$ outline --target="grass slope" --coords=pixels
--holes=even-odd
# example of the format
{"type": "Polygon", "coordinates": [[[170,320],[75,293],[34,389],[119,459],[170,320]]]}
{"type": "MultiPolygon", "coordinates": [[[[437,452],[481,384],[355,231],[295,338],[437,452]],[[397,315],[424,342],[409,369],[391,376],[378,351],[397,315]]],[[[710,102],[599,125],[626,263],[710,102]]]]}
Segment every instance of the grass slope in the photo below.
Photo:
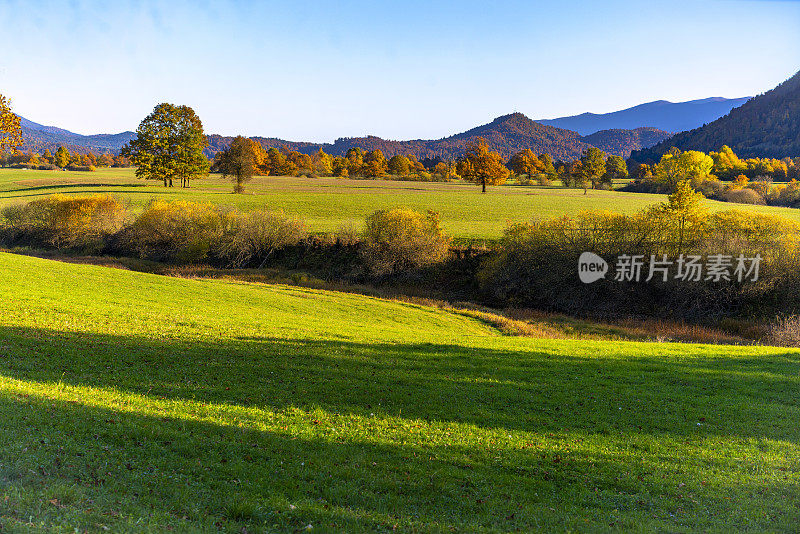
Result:
{"type": "Polygon", "coordinates": [[[792,531],[800,521],[799,352],[773,348],[544,340],[502,336],[484,323],[435,309],[352,295],[288,287],[172,278],[0,253],[0,531],[122,530],[127,531],[298,531],[310,526],[317,531],[526,531],[792,531]]]}

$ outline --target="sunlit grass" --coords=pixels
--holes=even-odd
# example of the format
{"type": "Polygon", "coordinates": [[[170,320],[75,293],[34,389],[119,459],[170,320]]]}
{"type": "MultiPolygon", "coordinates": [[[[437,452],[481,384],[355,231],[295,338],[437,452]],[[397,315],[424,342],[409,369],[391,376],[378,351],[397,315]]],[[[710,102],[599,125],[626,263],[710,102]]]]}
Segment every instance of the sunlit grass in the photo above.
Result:
{"type": "Polygon", "coordinates": [[[248,210],[259,208],[280,209],[303,218],[315,232],[333,232],[345,227],[360,228],[366,216],[376,210],[405,204],[422,211],[430,209],[440,212],[445,229],[453,236],[468,238],[498,238],[508,223],[575,213],[584,209],[603,209],[632,212],[664,199],[660,196],[590,190],[587,196],[580,190],[552,188],[506,186],[490,188],[484,196],[478,187],[463,183],[426,183],[377,180],[346,180],[330,178],[255,177],[247,186],[246,195],[233,195],[231,183],[216,175],[192,182],[191,188],[164,188],[160,182],[136,180],[131,169],[101,169],[94,173],[8,170],[0,169],[0,207],[56,193],[70,194],[111,193],[127,200],[133,213],[137,213],[153,198],[188,199],[248,210]]]}
{"type": "MultiPolygon", "coordinates": [[[[90,193],[111,193],[127,200],[133,213],[137,213],[153,198],[182,199],[201,201],[248,210],[260,208],[280,209],[303,218],[315,232],[334,232],[344,227],[360,228],[366,216],[376,210],[402,205],[422,210],[432,209],[441,213],[443,226],[451,235],[461,238],[497,239],[508,223],[575,214],[582,210],[593,209],[632,213],[665,199],[663,195],[628,193],[613,191],[587,191],[554,187],[525,187],[515,186],[491,187],[484,196],[478,187],[463,183],[435,183],[374,180],[349,180],[326,178],[256,177],[247,186],[247,195],[232,195],[232,184],[217,175],[193,182],[189,189],[163,187],[160,182],[137,180],[132,169],[101,169],[92,173],[0,169],[0,206],[29,201],[42,196],[56,193],[80,195],[90,193]]],[[[712,211],[736,208],[780,215],[800,221],[800,210],[763,206],[740,205],[713,201],[706,201],[712,211]]]]}
{"type": "Polygon", "coordinates": [[[313,530],[521,531],[792,531],[800,519],[800,406],[800,353],[778,348],[533,339],[505,336],[483,322],[438,309],[347,294],[279,286],[173,278],[0,254],[0,530],[205,531],[276,531],[313,530]]]}

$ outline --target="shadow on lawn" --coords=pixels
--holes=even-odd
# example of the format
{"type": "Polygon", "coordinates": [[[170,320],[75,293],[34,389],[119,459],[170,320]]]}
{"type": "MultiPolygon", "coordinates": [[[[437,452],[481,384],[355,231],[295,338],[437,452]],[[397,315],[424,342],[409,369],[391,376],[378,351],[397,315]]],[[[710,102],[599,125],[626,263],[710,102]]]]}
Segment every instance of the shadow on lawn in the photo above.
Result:
{"type": "Polygon", "coordinates": [[[536,431],[573,430],[605,433],[617,430],[685,435],[709,434],[785,440],[800,444],[800,430],[795,423],[800,417],[796,400],[800,392],[800,354],[791,352],[769,356],[706,358],[672,360],[647,356],[611,357],[576,357],[552,350],[537,352],[480,349],[453,344],[374,344],[332,340],[232,339],[209,342],[174,339],[161,340],[2,326],[0,330],[0,372],[14,378],[121,390],[171,399],[187,399],[279,409],[290,406],[311,409],[318,407],[333,413],[400,415],[405,418],[469,423],[482,427],[536,431]]]}
{"type": "MultiPolygon", "coordinates": [[[[113,183],[93,182],[91,183],[71,183],[34,186],[14,189],[0,190],[0,195],[7,193],[16,193],[41,191],[45,192],[57,189],[101,188],[137,188],[150,186],[153,184],[137,183],[113,183]]],[[[16,198],[16,196],[11,196],[7,198],[16,198]]],[[[26,195],[17,195],[20,196],[28,196],[26,195]]]]}
{"type": "MultiPolygon", "coordinates": [[[[635,459],[617,453],[620,440],[609,439],[609,448],[586,455],[560,443],[504,451],[478,447],[467,449],[443,445],[387,444],[321,438],[211,424],[199,421],[143,416],[30,395],[0,394],[0,467],[0,492],[14,497],[0,502],[0,528],[4,518],[25,522],[31,515],[46,525],[64,524],[97,530],[101,525],[132,524],[142,515],[162,530],[166,521],[180,529],[239,530],[236,521],[288,532],[312,523],[317,529],[352,531],[392,529],[396,524],[411,530],[476,530],[482,527],[508,530],[602,528],[610,523],[638,530],[648,523],[669,530],[704,530],[704,526],[746,524],[753,529],[793,525],[798,497],[795,485],[754,480],[734,485],[701,483],[677,451],[635,459]],[[767,510],[773,518],[753,511],[767,510]]],[[[738,462],[703,459],[708,474],[735,470],[738,462]]]]}

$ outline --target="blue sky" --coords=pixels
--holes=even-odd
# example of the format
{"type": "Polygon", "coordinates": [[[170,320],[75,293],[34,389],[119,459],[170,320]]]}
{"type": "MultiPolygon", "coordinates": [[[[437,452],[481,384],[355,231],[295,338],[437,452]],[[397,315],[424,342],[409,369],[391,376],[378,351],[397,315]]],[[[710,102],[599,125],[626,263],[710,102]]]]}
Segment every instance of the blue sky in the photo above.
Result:
{"type": "Polygon", "coordinates": [[[138,2],[0,0],[0,48],[0,93],[12,98],[15,110],[29,119],[83,133],[114,132],[135,128],[157,103],[165,101],[193,106],[211,133],[275,136],[292,140],[332,141],[335,137],[371,134],[393,139],[438,138],[458,132],[516,110],[536,119],[588,112],[607,112],[658,99],[677,101],[714,96],[737,97],[762,93],[800,70],[800,0],[492,1],[245,1],[241,0],[138,2]]]}

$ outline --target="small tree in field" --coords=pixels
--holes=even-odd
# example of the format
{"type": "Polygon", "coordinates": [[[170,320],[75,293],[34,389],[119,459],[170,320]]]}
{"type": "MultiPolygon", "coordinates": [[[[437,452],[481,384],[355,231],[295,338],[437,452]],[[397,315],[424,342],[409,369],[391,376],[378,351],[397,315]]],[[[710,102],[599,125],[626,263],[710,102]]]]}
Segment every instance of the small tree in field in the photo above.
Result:
{"type": "Polygon", "coordinates": [[[458,164],[458,172],[465,180],[482,185],[482,193],[486,193],[486,185],[503,185],[511,172],[504,165],[500,154],[490,150],[484,139],[479,137],[476,141],[470,143],[463,157],[458,164]]]}
{"type": "Polygon", "coordinates": [[[544,167],[536,155],[529,149],[525,149],[512,156],[508,163],[508,167],[517,175],[527,175],[528,179],[532,179],[533,175],[543,172],[544,167]]]}
{"type": "Polygon", "coordinates": [[[215,161],[215,167],[222,173],[224,177],[231,177],[234,182],[234,193],[242,193],[244,190],[244,183],[252,179],[253,175],[258,173],[258,160],[256,146],[256,142],[252,140],[238,135],[227,149],[217,154],[215,161]]]}
{"type": "Polygon", "coordinates": [[[672,224],[675,233],[674,238],[677,242],[677,252],[681,253],[686,243],[691,241],[692,236],[696,235],[701,230],[707,219],[708,213],[702,202],[705,197],[700,193],[694,190],[688,180],[681,180],[677,184],[673,193],[669,195],[667,201],[654,207],[652,213],[666,217],[672,224]]]}
{"type": "Polygon", "coordinates": [[[581,170],[583,174],[583,179],[584,183],[590,183],[593,190],[602,182],[603,178],[606,174],[606,162],[604,153],[599,149],[595,147],[590,147],[583,152],[581,159],[581,170]]]}

